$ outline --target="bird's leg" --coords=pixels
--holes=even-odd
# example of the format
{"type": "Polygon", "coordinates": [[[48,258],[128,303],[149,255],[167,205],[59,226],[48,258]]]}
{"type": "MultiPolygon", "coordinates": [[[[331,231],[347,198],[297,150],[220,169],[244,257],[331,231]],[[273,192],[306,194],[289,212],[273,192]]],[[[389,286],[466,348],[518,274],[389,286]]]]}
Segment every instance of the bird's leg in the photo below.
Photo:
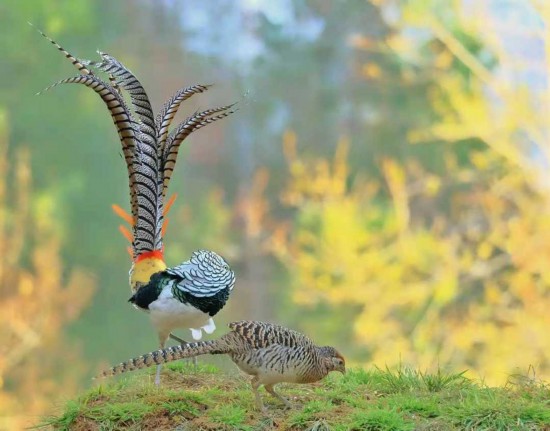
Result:
{"type": "MultiPolygon", "coordinates": [[[[191,330],[192,338],[196,341],[201,340],[203,334],[202,333],[202,328],[188,328],[191,330]]],[[[191,361],[192,362],[194,369],[195,374],[197,371],[197,358],[192,356],[191,361]]]]}
{"type": "Polygon", "coordinates": [[[171,333],[170,332],[169,336],[171,339],[183,345],[184,344],[188,344],[188,342],[182,339],[171,333]]]}
{"type": "Polygon", "coordinates": [[[155,378],[155,384],[156,386],[160,386],[160,374],[162,366],[160,364],[156,366],[158,367],[157,368],[155,378]]]}
{"type": "Polygon", "coordinates": [[[275,386],[273,384],[269,384],[264,386],[267,392],[278,399],[284,403],[287,408],[292,408],[292,404],[286,399],[276,392],[275,391],[273,386],[275,386]]]}
{"type": "MultiPolygon", "coordinates": [[[[170,333],[169,337],[173,340],[181,344],[181,345],[185,344],[189,344],[188,342],[178,337],[171,333],[170,333]]],[[[197,359],[194,355],[191,359],[190,357],[192,363],[194,367],[194,371],[196,374],[197,370],[197,359]]]]}
{"type": "MultiPolygon", "coordinates": [[[[155,385],[158,386],[160,385],[160,373],[162,367],[160,363],[157,367],[155,378],[155,385]]],[[[159,344],[161,349],[164,349],[166,341],[168,338],[168,336],[166,336],[159,334],[159,344]]]]}
{"type": "Polygon", "coordinates": [[[267,410],[262,401],[260,395],[258,391],[258,389],[261,385],[257,376],[256,376],[252,378],[251,382],[252,390],[255,396],[255,400],[257,409],[263,413],[267,413],[267,410]]]}

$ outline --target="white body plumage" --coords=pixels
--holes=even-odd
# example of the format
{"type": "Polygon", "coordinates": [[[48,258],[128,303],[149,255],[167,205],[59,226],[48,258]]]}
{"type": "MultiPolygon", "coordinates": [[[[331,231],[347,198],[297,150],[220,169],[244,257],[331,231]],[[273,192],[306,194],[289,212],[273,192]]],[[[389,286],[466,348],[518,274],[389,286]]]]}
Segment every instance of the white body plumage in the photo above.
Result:
{"type": "Polygon", "coordinates": [[[160,338],[166,339],[172,330],[180,328],[189,328],[192,334],[193,340],[201,340],[203,330],[209,334],[213,333],[216,328],[214,321],[208,314],[187,303],[183,303],[174,296],[171,288],[164,288],[158,298],[149,305],[150,318],[154,326],[157,330],[160,338]]]}

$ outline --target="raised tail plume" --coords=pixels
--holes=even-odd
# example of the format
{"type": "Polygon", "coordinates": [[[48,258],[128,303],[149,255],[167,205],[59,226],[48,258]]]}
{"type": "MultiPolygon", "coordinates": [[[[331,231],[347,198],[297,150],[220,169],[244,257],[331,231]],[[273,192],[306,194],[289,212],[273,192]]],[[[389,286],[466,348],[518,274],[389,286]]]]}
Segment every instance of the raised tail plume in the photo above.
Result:
{"type": "Polygon", "coordinates": [[[233,349],[230,344],[224,341],[224,337],[215,340],[196,342],[180,345],[154,351],[129,360],[121,363],[109,369],[104,371],[94,378],[103,378],[118,375],[127,372],[162,364],[180,359],[198,356],[208,354],[225,354],[230,353],[233,349]]]}
{"type": "Polygon", "coordinates": [[[126,228],[122,229],[124,236],[132,241],[131,254],[133,262],[130,274],[130,284],[133,291],[150,280],[151,275],[166,268],[163,255],[164,217],[166,213],[164,201],[181,142],[192,132],[227,116],[234,112],[231,105],[199,112],[190,117],[170,132],[169,128],[181,104],[195,94],[202,93],[208,89],[209,85],[196,85],[180,89],[169,99],[155,119],[149,99],[144,88],[132,72],[114,57],[100,51],[101,61],[82,60],[72,55],[53,40],[40,31],[78,70],[81,75],[60,81],[48,89],[61,83],[74,83],[86,85],[98,93],[108,107],[120,137],[129,177],[131,212],[131,234],[126,228]],[[130,97],[131,111],[124,101],[122,90],[130,97]],[[109,83],[96,76],[94,72],[107,74],[109,83]]]}

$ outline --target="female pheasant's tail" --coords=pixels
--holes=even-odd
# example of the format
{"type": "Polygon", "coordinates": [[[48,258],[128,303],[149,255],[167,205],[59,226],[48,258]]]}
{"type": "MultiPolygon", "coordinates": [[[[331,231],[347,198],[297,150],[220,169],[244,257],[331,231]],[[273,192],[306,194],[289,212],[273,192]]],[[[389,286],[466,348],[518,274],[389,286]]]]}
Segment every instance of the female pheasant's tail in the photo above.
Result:
{"type": "Polygon", "coordinates": [[[121,363],[111,368],[100,373],[96,378],[102,378],[109,377],[128,372],[181,359],[198,356],[206,354],[224,354],[232,352],[232,347],[224,341],[222,336],[222,339],[198,342],[188,343],[154,351],[121,363]]]}

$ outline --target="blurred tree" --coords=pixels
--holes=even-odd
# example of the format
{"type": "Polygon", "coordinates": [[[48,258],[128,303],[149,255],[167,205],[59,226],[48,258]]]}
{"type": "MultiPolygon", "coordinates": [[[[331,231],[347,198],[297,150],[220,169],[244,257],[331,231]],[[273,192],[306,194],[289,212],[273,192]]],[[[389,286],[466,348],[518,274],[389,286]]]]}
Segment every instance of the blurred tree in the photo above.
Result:
{"type": "MultiPolygon", "coordinates": [[[[489,383],[503,382],[517,367],[526,371],[532,364],[544,378],[550,376],[550,342],[543,328],[549,325],[550,288],[549,249],[550,228],[548,188],[538,154],[547,154],[543,117],[534,110],[538,101],[524,88],[518,90],[502,82],[492,73],[490,67],[477,57],[484,49],[474,36],[446,15],[437,21],[438,2],[403,2],[401,27],[383,45],[403,61],[401,78],[410,82],[430,80],[429,107],[435,114],[430,124],[418,124],[407,131],[408,141],[416,147],[441,145],[437,152],[425,158],[420,150],[404,159],[383,157],[379,161],[384,180],[365,180],[349,171],[346,139],[339,144],[332,166],[327,160],[305,161],[295,151],[295,139],[290,132],[284,140],[290,178],[281,201],[296,210],[295,221],[285,235],[274,235],[271,246],[290,271],[294,300],[310,309],[310,314],[300,310],[301,326],[315,326],[326,317],[322,303],[344,307],[348,322],[330,343],[351,341],[350,335],[370,352],[370,360],[379,365],[409,362],[421,368],[440,364],[469,368],[473,375],[485,377],[489,383]],[[418,18],[432,33],[419,39],[404,30],[418,18]],[[525,135],[534,140],[540,153],[525,145],[525,135]],[[437,7],[428,14],[424,7],[437,7]]],[[[373,50],[372,41],[357,35],[351,42],[359,49],[373,50]]],[[[376,79],[375,66],[367,69],[365,79],[376,79]]],[[[344,320],[333,315],[337,311],[331,310],[332,323],[344,320]]],[[[456,2],[454,18],[461,16],[456,2]]]]}
{"type": "Polygon", "coordinates": [[[549,341],[544,329],[550,322],[548,314],[550,274],[546,263],[550,257],[550,217],[546,217],[548,202],[530,183],[521,170],[490,150],[470,152],[470,167],[459,167],[452,149],[447,155],[445,177],[428,172],[416,161],[409,161],[404,167],[389,158],[381,162],[392,206],[384,205],[384,185],[375,180],[358,180],[348,186],[347,143],[342,140],[332,165],[322,158],[316,162],[303,161],[296,153],[288,134],[285,144],[291,178],[282,198],[284,203],[297,209],[297,217],[285,235],[274,234],[270,247],[289,269],[294,301],[302,306],[295,318],[297,326],[317,328],[320,323],[333,329],[325,331],[323,342],[344,343],[357,360],[362,361],[361,346],[370,353],[370,361],[380,365],[407,362],[419,367],[445,366],[469,368],[473,375],[486,377],[488,382],[501,383],[517,367],[525,371],[532,364],[544,378],[550,375],[549,341]],[[446,214],[439,203],[454,188],[450,211],[446,214]],[[335,305],[328,319],[325,304],[335,305]],[[347,320],[347,326],[338,326],[347,320]]]}
{"type": "Polygon", "coordinates": [[[52,217],[52,208],[56,203],[52,196],[44,195],[34,199],[30,188],[31,180],[29,151],[20,147],[13,156],[8,155],[7,111],[0,109],[0,237],[0,247],[6,251],[0,261],[0,300],[2,304],[0,342],[0,429],[18,429],[31,424],[32,418],[46,413],[54,400],[73,395],[78,388],[77,381],[85,366],[84,359],[80,357],[78,347],[71,344],[64,335],[63,329],[66,324],[78,318],[90,301],[94,288],[92,279],[78,268],[69,272],[65,269],[60,256],[61,241],[59,231],[59,222],[52,217]],[[72,363],[71,367],[64,366],[68,362],[72,363]]]}

